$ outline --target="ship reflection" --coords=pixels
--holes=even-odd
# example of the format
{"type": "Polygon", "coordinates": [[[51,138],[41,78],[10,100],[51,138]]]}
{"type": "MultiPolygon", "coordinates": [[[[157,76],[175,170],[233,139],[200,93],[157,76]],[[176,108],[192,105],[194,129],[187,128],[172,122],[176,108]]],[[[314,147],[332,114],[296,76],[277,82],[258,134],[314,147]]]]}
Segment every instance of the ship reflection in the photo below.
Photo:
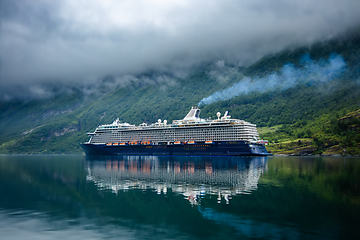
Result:
{"type": "Polygon", "coordinates": [[[120,191],[126,191],[130,189],[152,189],[159,194],[165,194],[169,191],[179,193],[193,205],[199,205],[202,198],[206,195],[214,195],[217,202],[222,203],[229,204],[232,196],[242,194],[248,194],[257,189],[258,182],[261,175],[267,170],[266,157],[223,157],[219,158],[203,157],[171,157],[149,156],[121,156],[104,158],[94,157],[87,157],[87,180],[92,181],[97,185],[100,190],[110,189],[116,194],[120,191]]]}

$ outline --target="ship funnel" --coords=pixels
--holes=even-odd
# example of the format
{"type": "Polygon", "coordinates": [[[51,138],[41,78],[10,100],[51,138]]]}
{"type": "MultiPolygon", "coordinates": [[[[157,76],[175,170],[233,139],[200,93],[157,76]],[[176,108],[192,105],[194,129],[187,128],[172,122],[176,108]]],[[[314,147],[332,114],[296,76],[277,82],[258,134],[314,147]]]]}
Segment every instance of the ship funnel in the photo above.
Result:
{"type": "Polygon", "coordinates": [[[197,107],[192,107],[192,108],[189,112],[185,117],[183,120],[195,120],[195,121],[199,119],[200,111],[201,110],[197,107]]]}

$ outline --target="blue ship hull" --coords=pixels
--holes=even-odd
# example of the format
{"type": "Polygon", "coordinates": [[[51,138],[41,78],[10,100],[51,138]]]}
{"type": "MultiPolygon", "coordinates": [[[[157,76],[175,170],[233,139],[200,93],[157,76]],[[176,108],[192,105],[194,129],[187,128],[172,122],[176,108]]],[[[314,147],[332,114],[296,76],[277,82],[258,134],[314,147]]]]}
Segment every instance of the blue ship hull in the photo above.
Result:
{"type": "Polygon", "coordinates": [[[177,144],[149,145],[133,145],[117,146],[102,144],[95,144],[83,143],[81,146],[86,155],[189,155],[198,156],[202,155],[219,156],[266,156],[271,155],[262,144],[248,143],[245,141],[221,141],[219,142],[215,142],[211,144],[202,143],[188,144],[183,144],[175,145],[177,144]]]}

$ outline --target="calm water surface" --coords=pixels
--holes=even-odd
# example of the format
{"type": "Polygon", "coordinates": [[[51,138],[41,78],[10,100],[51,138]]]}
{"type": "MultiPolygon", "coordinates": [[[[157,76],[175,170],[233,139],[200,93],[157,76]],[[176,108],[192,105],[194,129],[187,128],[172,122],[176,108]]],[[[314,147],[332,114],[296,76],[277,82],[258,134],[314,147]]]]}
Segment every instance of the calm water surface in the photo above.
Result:
{"type": "Polygon", "coordinates": [[[84,156],[66,156],[0,156],[0,239],[174,239],[360,239],[360,158],[284,157],[161,157],[130,156],[107,158],[88,158],[84,156]]]}

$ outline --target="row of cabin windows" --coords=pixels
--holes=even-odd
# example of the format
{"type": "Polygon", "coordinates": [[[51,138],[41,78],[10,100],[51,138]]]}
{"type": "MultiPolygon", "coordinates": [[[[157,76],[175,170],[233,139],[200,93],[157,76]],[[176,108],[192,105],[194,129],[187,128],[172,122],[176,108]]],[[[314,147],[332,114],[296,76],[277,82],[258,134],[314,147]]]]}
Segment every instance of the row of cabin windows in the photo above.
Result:
{"type": "MultiPolygon", "coordinates": [[[[255,127],[249,128],[250,127],[245,128],[242,126],[237,126],[233,127],[228,127],[220,129],[219,128],[189,129],[176,129],[157,131],[145,131],[127,132],[123,132],[113,131],[111,135],[111,139],[125,141],[130,141],[134,139],[150,139],[154,141],[161,141],[163,140],[170,141],[182,138],[183,140],[187,136],[191,135],[191,138],[201,140],[213,139],[224,140],[231,138],[234,139],[250,139],[254,136],[258,136],[257,132],[255,127]]],[[[93,141],[99,140],[100,141],[99,137],[94,136],[93,141]]],[[[104,141],[105,139],[101,140],[104,141]]]]}
{"type": "Polygon", "coordinates": [[[151,136],[157,134],[165,135],[182,134],[206,134],[211,132],[215,132],[220,134],[223,133],[241,133],[252,132],[257,133],[256,129],[238,129],[229,128],[225,129],[210,129],[206,130],[204,129],[200,131],[196,129],[192,129],[179,131],[156,131],[158,132],[150,131],[145,131],[137,132],[139,131],[133,132],[113,132],[112,135],[117,136],[132,135],[136,134],[137,135],[144,135],[151,136]]]}
{"type": "Polygon", "coordinates": [[[224,129],[203,129],[200,131],[197,129],[189,129],[179,130],[173,131],[175,130],[169,131],[135,131],[117,132],[113,132],[113,134],[119,134],[117,135],[124,134],[131,134],[135,133],[144,134],[152,134],[157,133],[166,134],[183,133],[181,132],[190,133],[198,133],[217,132],[246,132],[250,131],[252,132],[256,132],[256,128],[249,128],[245,129],[239,128],[226,128],[224,129]]]}

